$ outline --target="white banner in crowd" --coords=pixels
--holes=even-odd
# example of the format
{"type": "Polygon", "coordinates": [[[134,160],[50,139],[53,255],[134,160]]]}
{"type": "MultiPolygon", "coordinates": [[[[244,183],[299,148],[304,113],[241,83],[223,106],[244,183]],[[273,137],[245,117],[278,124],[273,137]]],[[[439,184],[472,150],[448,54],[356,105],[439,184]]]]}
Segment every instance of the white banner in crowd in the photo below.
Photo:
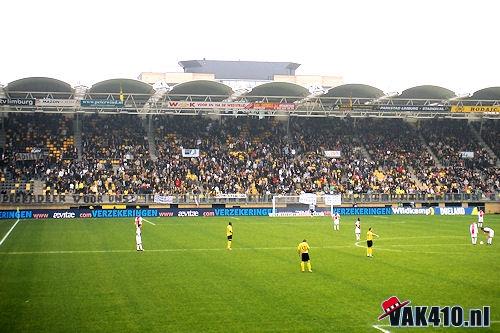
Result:
{"type": "Polygon", "coordinates": [[[182,148],[182,156],[185,157],[199,157],[199,149],[186,149],[182,148]]]}
{"type": "Polygon", "coordinates": [[[326,157],[333,158],[337,158],[341,156],[341,151],[325,150],[324,152],[326,157]]]}
{"type": "Polygon", "coordinates": [[[222,194],[223,193],[216,195],[216,198],[221,199],[243,199],[247,197],[247,195],[243,193],[232,193],[222,194]]]}
{"type": "Polygon", "coordinates": [[[459,153],[461,158],[474,158],[474,152],[467,151],[463,151],[459,153]]]}
{"type": "Polygon", "coordinates": [[[154,197],[154,202],[157,203],[168,204],[172,204],[174,200],[174,197],[172,196],[166,196],[155,194],[154,197]]]}
{"type": "Polygon", "coordinates": [[[302,193],[299,198],[299,202],[305,204],[309,205],[312,204],[316,205],[317,196],[313,193],[302,193]]]}
{"type": "Polygon", "coordinates": [[[340,206],[341,204],[341,194],[337,194],[333,195],[326,195],[324,196],[325,204],[329,206],[340,206]]]}
{"type": "Polygon", "coordinates": [[[77,101],[73,99],[51,99],[46,98],[42,99],[37,99],[35,103],[36,106],[47,107],[76,107],[77,103],[77,101]]]}

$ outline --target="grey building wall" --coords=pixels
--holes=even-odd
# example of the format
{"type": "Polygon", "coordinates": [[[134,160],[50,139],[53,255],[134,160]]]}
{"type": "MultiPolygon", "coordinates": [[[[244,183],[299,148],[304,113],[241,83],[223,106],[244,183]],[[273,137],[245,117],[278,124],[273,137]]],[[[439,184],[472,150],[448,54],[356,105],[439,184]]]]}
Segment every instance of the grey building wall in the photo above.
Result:
{"type": "Polygon", "coordinates": [[[180,61],[179,64],[186,73],[211,73],[215,74],[215,79],[256,80],[273,80],[274,75],[295,75],[295,71],[300,65],[300,64],[289,62],[269,62],[247,61],[230,61],[208,60],[189,60],[187,61],[180,61]]]}

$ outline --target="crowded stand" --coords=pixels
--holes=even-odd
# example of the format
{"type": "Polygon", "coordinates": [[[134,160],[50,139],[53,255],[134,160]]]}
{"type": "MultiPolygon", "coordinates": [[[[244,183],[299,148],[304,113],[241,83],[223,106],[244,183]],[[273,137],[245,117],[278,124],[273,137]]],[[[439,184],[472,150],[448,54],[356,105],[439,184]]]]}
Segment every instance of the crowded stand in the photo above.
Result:
{"type": "MultiPolygon", "coordinates": [[[[75,118],[59,115],[9,114],[5,122],[6,143],[0,173],[1,193],[33,193],[33,182],[41,181],[44,194],[149,194],[217,196],[224,194],[244,194],[251,197],[255,196],[309,192],[356,194],[368,193],[398,194],[493,193],[499,190],[499,174],[495,158],[489,155],[472,134],[468,123],[460,120],[447,121],[433,120],[410,123],[400,119],[342,118],[291,118],[285,121],[270,117],[231,117],[213,118],[198,116],[154,116],[148,124],[148,118],[135,115],[79,115],[81,148],[75,144],[75,118]],[[460,152],[474,152],[474,158],[463,158],[460,152]],[[186,149],[196,154],[185,154],[186,149]]],[[[486,121],[482,132],[497,138],[500,132],[492,123],[486,121]]],[[[484,138],[495,152],[494,140],[484,138]]]]}
{"type": "Polygon", "coordinates": [[[75,160],[77,156],[73,135],[72,118],[57,115],[35,114],[16,114],[5,118],[5,144],[2,159],[0,190],[3,194],[33,194],[33,180],[42,178],[54,168],[62,165],[67,161],[75,160]]]}
{"type": "Polygon", "coordinates": [[[438,120],[430,122],[423,122],[420,130],[426,141],[442,165],[424,169],[427,176],[426,184],[430,193],[490,193],[498,189],[498,169],[496,166],[496,158],[491,157],[484,147],[480,146],[471,130],[467,121],[460,120],[456,120],[452,122],[445,120],[438,120]],[[463,154],[468,152],[470,155],[463,154]]]}
{"type": "Polygon", "coordinates": [[[491,120],[489,121],[484,121],[480,123],[475,124],[475,128],[480,134],[482,138],[485,142],[494,152],[497,157],[500,155],[500,121],[496,120],[491,120]]]}

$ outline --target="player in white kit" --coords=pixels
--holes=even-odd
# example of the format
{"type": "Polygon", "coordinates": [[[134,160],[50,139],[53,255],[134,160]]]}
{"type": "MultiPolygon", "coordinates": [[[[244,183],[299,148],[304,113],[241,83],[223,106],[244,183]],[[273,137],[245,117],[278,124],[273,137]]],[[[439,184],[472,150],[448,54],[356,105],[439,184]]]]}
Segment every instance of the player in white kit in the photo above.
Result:
{"type": "Polygon", "coordinates": [[[358,217],[355,223],[355,232],[356,240],[359,241],[360,239],[361,229],[360,224],[360,220],[358,217]]]}
{"type": "Polygon", "coordinates": [[[474,245],[476,245],[477,241],[478,231],[478,227],[476,222],[472,222],[470,226],[470,233],[473,246],[474,245]]]}
{"type": "Polygon", "coordinates": [[[483,227],[485,228],[481,228],[482,231],[488,235],[487,243],[488,245],[492,245],[492,240],[494,236],[494,230],[492,228],[488,227],[483,227]]]}
{"type": "Polygon", "coordinates": [[[141,233],[142,225],[142,216],[141,218],[140,216],[135,218],[136,234],[136,250],[139,251],[144,251],[142,243],[142,231],[141,233]]]}
{"type": "Polygon", "coordinates": [[[484,216],[484,212],[481,208],[478,212],[478,227],[481,228],[483,227],[484,216]]]}
{"type": "Polygon", "coordinates": [[[340,225],[340,214],[338,212],[333,215],[333,229],[339,231],[340,225]]]}
{"type": "Polygon", "coordinates": [[[315,205],[314,203],[310,203],[309,206],[309,210],[311,218],[313,215],[314,217],[315,209],[315,205]]]}

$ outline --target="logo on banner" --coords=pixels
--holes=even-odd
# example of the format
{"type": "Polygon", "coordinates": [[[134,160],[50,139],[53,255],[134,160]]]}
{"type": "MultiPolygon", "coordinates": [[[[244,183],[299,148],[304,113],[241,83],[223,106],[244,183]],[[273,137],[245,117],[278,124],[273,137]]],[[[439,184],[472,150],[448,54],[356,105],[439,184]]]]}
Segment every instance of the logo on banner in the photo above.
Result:
{"type": "Polygon", "coordinates": [[[311,204],[316,205],[317,199],[317,198],[316,194],[312,193],[301,193],[299,197],[299,202],[304,204],[311,205],[311,204]]]}
{"type": "Polygon", "coordinates": [[[341,155],[341,151],[327,150],[325,150],[324,153],[326,157],[333,158],[339,158],[341,155]]]}
{"type": "Polygon", "coordinates": [[[18,98],[0,98],[0,106],[34,106],[36,101],[34,100],[36,99],[18,98]]]}
{"type": "Polygon", "coordinates": [[[37,105],[35,106],[48,107],[74,107],[77,105],[77,101],[73,99],[53,99],[45,98],[43,99],[37,99],[35,104],[37,105]]]}
{"type": "Polygon", "coordinates": [[[182,156],[185,157],[199,157],[199,149],[186,149],[182,148],[182,156]]]}
{"type": "Polygon", "coordinates": [[[157,203],[168,204],[172,204],[174,200],[174,197],[172,196],[166,196],[155,194],[154,197],[154,202],[157,203]]]}
{"type": "Polygon", "coordinates": [[[116,107],[114,108],[119,108],[124,106],[123,102],[119,100],[94,100],[89,99],[85,100],[81,100],[80,102],[82,107],[93,107],[100,108],[98,107],[105,108],[109,107],[111,108],[116,107]]]}
{"type": "Polygon", "coordinates": [[[465,159],[469,159],[474,158],[474,152],[467,151],[463,151],[459,153],[460,157],[465,159]]]}
{"type": "Polygon", "coordinates": [[[325,204],[329,206],[340,206],[341,204],[341,195],[339,194],[335,194],[337,195],[325,195],[324,198],[325,204]]]}
{"type": "Polygon", "coordinates": [[[490,112],[494,112],[496,113],[500,112],[500,105],[492,106],[471,106],[453,105],[451,108],[451,112],[480,113],[490,112]]]}

